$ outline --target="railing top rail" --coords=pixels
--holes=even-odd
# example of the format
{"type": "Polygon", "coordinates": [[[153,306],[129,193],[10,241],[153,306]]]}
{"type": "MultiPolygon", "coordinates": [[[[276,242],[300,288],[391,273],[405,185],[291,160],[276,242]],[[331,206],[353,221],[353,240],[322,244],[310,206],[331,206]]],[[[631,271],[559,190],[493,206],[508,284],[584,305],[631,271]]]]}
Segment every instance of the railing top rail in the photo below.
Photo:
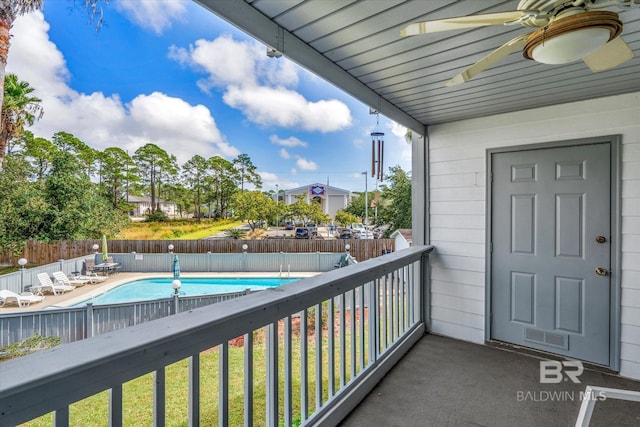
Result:
{"type": "Polygon", "coordinates": [[[45,413],[68,403],[104,389],[106,384],[116,385],[182,359],[319,303],[419,260],[433,250],[433,246],[417,246],[377,258],[278,287],[220,304],[192,310],[172,316],[37,353],[0,364],[0,425],[11,425],[28,420],[32,412],[45,413]],[[47,399],[33,399],[35,388],[50,390],[47,399]]]}

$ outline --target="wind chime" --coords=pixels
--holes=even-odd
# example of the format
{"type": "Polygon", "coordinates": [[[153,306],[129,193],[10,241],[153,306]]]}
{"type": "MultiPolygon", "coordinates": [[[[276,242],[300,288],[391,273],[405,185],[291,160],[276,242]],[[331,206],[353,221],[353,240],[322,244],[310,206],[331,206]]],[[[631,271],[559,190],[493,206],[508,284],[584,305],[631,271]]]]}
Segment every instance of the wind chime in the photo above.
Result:
{"type": "Polygon", "coordinates": [[[384,147],[384,133],[379,131],[379,113],[375,111],[376,117],[376,126],[375,131],[370,133],[372,140],[372,149],[371,172],[371,177],[375,177],[377,181],[383,181],[383,175],[384,167],[383,169],[384,147]]]}
{"type": "Polygon", "coordinates": [[[384,157],[384,133],[379,130],[379,111],[371,109],[369,114],[376,114],[376,129],[370,134],[372,139],[372,149],[371,172],[371,177],[375,177],[376,187],[373,200],[371,202],[371,207],[375,209],[374,211],[375,223],[377,223],[377,216],[379,195],[378,190],[378,182],[383,181],[384,175],[383,159],[384,157]]]}

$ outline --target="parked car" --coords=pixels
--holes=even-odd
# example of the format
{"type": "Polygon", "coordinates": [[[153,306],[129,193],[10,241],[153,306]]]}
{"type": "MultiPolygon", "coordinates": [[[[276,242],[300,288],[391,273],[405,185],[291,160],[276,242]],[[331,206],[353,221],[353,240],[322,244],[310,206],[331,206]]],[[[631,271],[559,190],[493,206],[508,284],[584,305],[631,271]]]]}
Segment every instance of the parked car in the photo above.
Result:
{"type": "Polygon", "coordinates": [[[309,223],[304,226],[308,229],[312,236],[317,236],[318,232],[318,229],[315,223],[309,223]]]}
{"type": "Polygon", "coordinates": [[[343,229],[345,230],[342,230],[339,236],[340,239],[350,239],[354,238],[353,233],[352,231],[348,229],[343,229]]]}
{"type": "Polygon", "coordinates": [[[365,228],[364,224],[360,223],[353,223],[348,225],[348,228],[354,232],[358,232],[365,229],[365,228]]]}
{"type": "Polygon", "coordinates": [[[382,227],[378,227],[373,230],[374,238],[378,239],[383,237],[385,233],[388,229],[388,226],[380,226],[382,227]]]}
{"type": "Polygon", "coordinates": [[[298,239],[309,239],[313,237],[307,228],[296,228],[295,233],[295,238],[298,239]]]}
{"type": "Polygon", "coordinates": [[[360,230],[358,234],[357,233],[356,238],[361,239],[374,239],[374,235],[371,231],[364,229],[365,230],[360,230]]]}
{"type": "Polygon", "coordinates": [[[287,221],[284,226],[285,230],[293,230],[295,228],[295,224],[293,222],[289,221],[287,221]]]}

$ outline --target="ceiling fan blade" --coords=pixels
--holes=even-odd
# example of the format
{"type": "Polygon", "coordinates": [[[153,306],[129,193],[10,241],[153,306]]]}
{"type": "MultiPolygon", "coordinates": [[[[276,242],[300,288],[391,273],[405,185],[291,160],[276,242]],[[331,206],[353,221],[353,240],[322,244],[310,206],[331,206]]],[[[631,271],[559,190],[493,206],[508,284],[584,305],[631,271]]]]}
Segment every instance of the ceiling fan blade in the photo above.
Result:
{"type": "Polygon", "coordinates": [[[523,17],[532,15],[530,11],[512,11],[508,12],[504,12],[457,17],[439,20],[415,22],[408,25],[401,30],[401,36],[403,37],[429,33],[492,25],[501,25],[515,21],[523,17]]]}
{"type": "Polygon", "coordinates": [[[621,37],[617,37],[604,45],[594,52],[583,58],[583,60],[588,67],[594,72],[598,72],[613,68],[618,66],[634,57],[634,53],[628,46],[621,37]]]}
{"type": "Polygon", "coordinates": [[[457,85],[465,82],[471,79],[478,74],[503,59],[510,54],[520,50],[525,46],[528,37],[530,33],[523,34],[509,41],[487,55],[468,68],[445,83],[446,87],[457,85]]]}

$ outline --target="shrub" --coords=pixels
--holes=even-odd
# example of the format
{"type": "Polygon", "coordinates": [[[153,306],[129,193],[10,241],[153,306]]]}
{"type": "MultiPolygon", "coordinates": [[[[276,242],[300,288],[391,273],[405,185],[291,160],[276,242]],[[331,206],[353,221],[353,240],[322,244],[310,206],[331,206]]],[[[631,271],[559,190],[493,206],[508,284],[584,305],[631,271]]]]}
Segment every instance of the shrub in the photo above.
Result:
{"type": "Polygon", "coordinates": [[[158,210],[159,211],[151,212],[145,215],[145,222],[164,222],[169,221],[169,217],[162,211],[158,210]]]}
{"type": "Polygon", "coordinates": [[[38,351],[56,347],[61,343],[60,337],[55,336],[43,337],[35,333],[33,336],[22,341],[11,344],[0,349],[0,360],[11,359],[27,355],[38,351]]]}
{"type": "Polygon", "coordinates": [[[225,231],[226,236],[232,239],[241,239],[245,237],[247,233],[247,231],[243,229],[239,228],[232,228],[225,231]]]}

